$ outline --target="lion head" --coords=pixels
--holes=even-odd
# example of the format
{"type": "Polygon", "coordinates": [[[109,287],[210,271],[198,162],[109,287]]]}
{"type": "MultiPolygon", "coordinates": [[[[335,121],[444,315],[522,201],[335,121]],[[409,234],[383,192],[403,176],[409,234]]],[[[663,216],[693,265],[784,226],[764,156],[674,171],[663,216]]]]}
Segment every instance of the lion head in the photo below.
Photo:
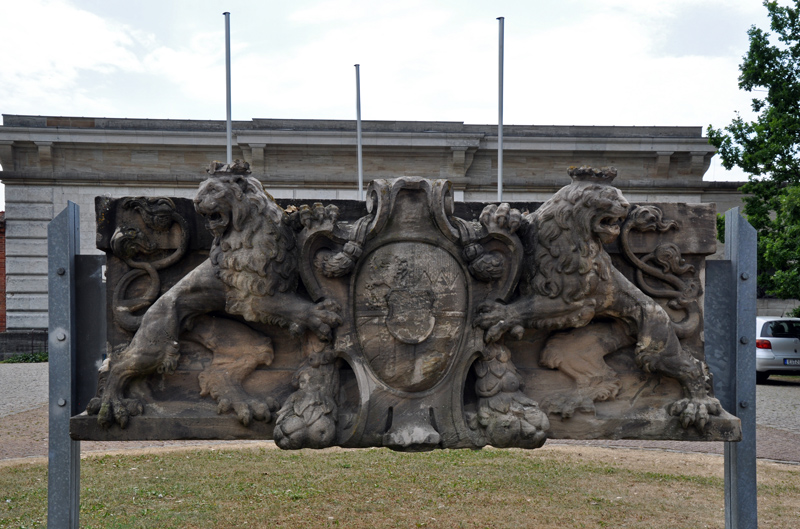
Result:
{"type": "Polygon", "coordinates": [[[138,254],[152,254],[156,248],[154,243],[150,242],[141,230],[135,227],[121,226],[114,231],[110,242],[114,254],[122,259],[130,260],[138,254]]]}
{"type": "Polygon", "coordinates": [[[560,298],[570,302],[582,299],[589,295],[599,280],[608,280],[612,264],[602,245],[612,243],[620,233],[620,225],[627,215],[630,205],[617,188],[591,179],[582,180],[575,177],[573,183],[561,189],[541,207],[527,217],[530,254],[526,255],[525,277],[527,284],[527,294],[533,293],[551,298],[560,298]]]}
{"type": "Polygon", "coordinates": [[[295,240],[285,212],[264,189],[258,180],[246,174],[215,173],[202,183],[194,200],[196,211],[205,218],[207,228],[215,236],[209,255],[218,276],[228,288],[226,308],[227,312],[240,315],[250,321],[266,321],[272,316],[261,313],[257,307],[259,298],[281,292],[294,291],[298,282],[295,240]]]}

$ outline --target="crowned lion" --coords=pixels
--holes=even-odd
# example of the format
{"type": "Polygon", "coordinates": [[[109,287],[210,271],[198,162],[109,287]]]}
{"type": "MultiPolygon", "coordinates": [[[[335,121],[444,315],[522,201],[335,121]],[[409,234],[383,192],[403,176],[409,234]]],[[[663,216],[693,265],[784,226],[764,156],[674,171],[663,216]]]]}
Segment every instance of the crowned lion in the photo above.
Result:
{"type": "Polygon", "coordinates": [[[597,169],[581,167],[569,169],[573,183],[564,187],[537,210],[524,216],[520,231],[525,249],[525,260],[520,284],[521,298],[508,305],[493,301],[485,303],[480,308],[475,324],[485,329],[486,342],[498,341],[506,332],[519,339],[526,328],[560,331],[551,334],[540,356],[542,366],[558,369],[576,381],[578,388],[577,396],[559,398],[542,406],[567,418],[580,405],[592,407],[594,401],[615,398],[621,387],[620,382],[603,358],[606,354],[635,344],[635,361],[645,372],[657,372],[677,379],[684,389],[685,397],[671,404],[668,412],[678,416],[684,428],[693,425],[702,432],[712,415],[719,415],[722,409],[718,400],[712,396],[707,366],[682,347],[670,317],[662,307],[633,284],[614,267],[603,245],[613,243],[620,234],[620,225],[627,217],[630,206],[619,190],[609,184],[617,174],[614,168],[597,169]]]}
{"type": "Polygon", "coordinates": [[[323,341],[330,340],[332,329],[341,323],[338,306],[329,300],[315,303],[298,296],[298,251],[288,215],[250,174],[248,164],[238,162],[230,165],[214,162],[209,169],[210,177],[201,184],[194,201],[196,211],[205,218],[207,228],[214,236],[209,258],[185,276],[154,303],[143,316],[141,325],[126,348],[110,358],[101,375],[101,386],[97,397],[90,402],[87,412],[98,415],[99,424],[106,426],[115,422],[124,428],[130,417],[144,411],[138,399],[126,397],[128,385],[133,378],[156,373],[170,373],[175,370],[180,353],[179,339],[199,342],[213,352],[213,362],[199,375],[201,394],[210,395],[219,402],[219,412],[233,409],[245,425],[252,419],[269,420],[274,403],[256,401],[242,389],[242,382],[258,365],[271,363],[273,356],[271,339],[245,325],[230,318],[205,316],[209,313],[225,313],[241,317],[247,321],[287,327],[296,336],[310,331],[323,341]],[[203,325],[194,325],[199,318],[207,318],[203,325]],[[235,335],[238,345],[225,338],[235,335]]]}

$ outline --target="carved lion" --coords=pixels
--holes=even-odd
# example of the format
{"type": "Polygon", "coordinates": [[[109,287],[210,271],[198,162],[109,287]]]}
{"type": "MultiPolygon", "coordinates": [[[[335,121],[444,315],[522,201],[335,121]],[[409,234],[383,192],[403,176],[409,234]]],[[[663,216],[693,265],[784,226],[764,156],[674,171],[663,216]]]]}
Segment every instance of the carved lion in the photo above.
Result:
{"type": "Polygon", "coordinates": [[[98,421],[105,426],[117,421],[123,428],[131,416],[143,411],[143,405],[135,399],[124,397],[131,378],[155,373],[171,373],[175,369],[180,352],[180,339],[200,341],[221,358],[209,365],[201,376],[204,393],[218,400],[220,413],[233,408],[245,425],[253,418],[269,420],[266,403],[255,402],[242,388],[242,381],[260,364],[269,364],[273,358],[270,339],[241,323],[226,319],[224,333],[209,333],[193,328],[198,316],[208,313],[226,313],[240,316],[249,321],[289,327],[291,332],[298,335],[311,331],[323,340],[330,340],[332,328],[341,323],[336,304],[328,301],[314,303],[298,296],[297,249],[288,216],[263,189],[259,181],[248,175],[246,164],[210,168],[211,176],[201,184],[194,202],[197,212],[205,217],[207,227],[214,236],[209,259],[185,276],[150,307],[143,317],[141,326],[126,349],[112,357],[98,398],[92,400],[86,411],[99,414],[98,421]],[[238,342],[251,344],[245,347],[236,347],[239,357],[231,349],[238,342]]]}
{"type": "MultiPolygon", "coordinates": [[[[294,236],[285,213],[264,190],[256,179],[248,176],[223,174],[206,180],[200,186],[194,201],[196,211],[206,219],[206,227],[214,236],[210,254],[210,260],[219,278],[226,286],[226,312],[242,316],[249,321],[267,322],[271,319],[280,319],[279,315],[264,312],[260,302],[266,296],[295,291],[298,283],[297,258],[294,236]]],[[[287,324],[284,320],[269,323],[287,324]]]]}
{"type": "Polygon", "coordinates": [[[538,210],[525,216],[521,232],[526,253],[519,300],[508,305],[497,302],[486,303],[480,307],[476,324],[486,329],[486,342],[496,342],[506,331],[519,339],[525,327],[559,332],[551,335],[540,357],[541,365],[558,369],[576,381],[578,391],[569,396],[555,396],[542,407],[568,418],[576,409],[594,409],[593,401],[614,398],[620,389],[619,380],[602,358],[607,354],[635,343],[635,360],[646,372],[659,372],[677,379],[682,384],[686,397],[672,404],[668,412],[679,416],[684,427],[694,424],[702,431],[711,416],[721,413],[719,401],[710,395],[710,382],[706,366],[682,348],[670,318],[664,309],[622,275],[613,265],[603,245],[614,242],[629,211],[629,204],[618,189],[608,185],[616,174],[614,169],[597,170],[584,167],[570,170],[573,182],[560,190],[538,210]]]}

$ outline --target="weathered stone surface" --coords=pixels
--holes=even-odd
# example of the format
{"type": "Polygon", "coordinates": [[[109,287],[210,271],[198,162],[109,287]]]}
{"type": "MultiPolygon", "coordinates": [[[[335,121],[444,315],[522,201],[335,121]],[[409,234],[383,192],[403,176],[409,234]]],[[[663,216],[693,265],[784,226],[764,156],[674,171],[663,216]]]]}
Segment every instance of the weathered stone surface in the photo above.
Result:
{"type": "Polygon", "coordinates": [[[536,448],[548,437],[735,440],[740,437],[739,420],[725,412],[713,396],[702,345],[702,283],[705,256],[715,253],[713,207],[702,205],[631,205],[611,183],[615,170],[573,169],[573,181],[542,206],[455,204],[450,182],[413,177],[373,181],[364,201],[294,206],[266,195],[243,163],[231,166],[213,165],[193,204],[209,230],[205,231],[187,200],[158,198],[99,199],[97,245],[108,253],[109,357],[101,371],[99,392],[84,414],[72,419],[72,436],[81,439],[274,438],[281,448],[383,446],[407,451],[492,445],[536,448]]]}

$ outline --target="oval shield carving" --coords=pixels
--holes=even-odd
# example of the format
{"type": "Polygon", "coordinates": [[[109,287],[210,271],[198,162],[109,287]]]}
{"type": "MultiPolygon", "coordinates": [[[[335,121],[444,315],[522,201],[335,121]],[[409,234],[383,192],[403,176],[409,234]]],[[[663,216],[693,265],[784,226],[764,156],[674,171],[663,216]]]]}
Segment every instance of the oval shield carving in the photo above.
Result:
{"type": "Polygon", "coordinates": [[[432,312],[435,301],[435,294],[430,290],[411,291],[407,290],[392,290],[387,298],[389,312],[386,319],[386,326],[390,333],[398,340],[404,343],[414,345],[424,342],[430,335],[436,323],[436,319],[432,312]]]}
{"type": "Polygon", "coordinates": [[[357,275],[355,285],[355,319],[360,343],[366,359],[377,376],[390,387],[407,391],[420,391],[432,387],[441,379],[455,355],[466,319],[468,298],[466,280],[462,267],[450,253],[434,245],[416,242],[395,242],[379,247],[369,256],[357,275]]]}

